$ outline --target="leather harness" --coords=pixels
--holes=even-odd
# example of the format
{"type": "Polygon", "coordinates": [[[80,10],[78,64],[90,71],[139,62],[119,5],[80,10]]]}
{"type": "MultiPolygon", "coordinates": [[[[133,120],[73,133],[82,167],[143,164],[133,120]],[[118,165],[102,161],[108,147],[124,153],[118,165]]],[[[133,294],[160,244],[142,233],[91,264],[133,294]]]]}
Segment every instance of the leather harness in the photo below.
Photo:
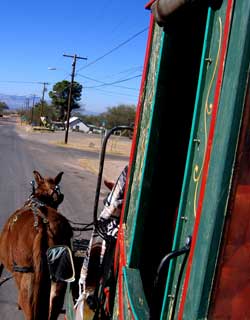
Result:
{"type": "MultiPolygon", "coordinates": [[[[28,209],[28,208],[32,210],[34,218],[34,223],[33,225],[36,230],[38,230],[39,220],[38,216],[39,217],[41,218],[43,223],[47,225],[49,222],[47,218],[43,212],[42,213],[41,208],[45,207],[47,205],[41,201],[33,196],[31,196],[24,206],[24,209],[28,209]]],[[[17,265],[15,261],[13,263],[13,272],[19,272],[23,273],[34,272],[34,270],[32,266],[21,266],[17,265]]],[[[12,221],[12,223],[16,223],[19,217],[22,214],[23,210],[15,215],[12,221]]]]}

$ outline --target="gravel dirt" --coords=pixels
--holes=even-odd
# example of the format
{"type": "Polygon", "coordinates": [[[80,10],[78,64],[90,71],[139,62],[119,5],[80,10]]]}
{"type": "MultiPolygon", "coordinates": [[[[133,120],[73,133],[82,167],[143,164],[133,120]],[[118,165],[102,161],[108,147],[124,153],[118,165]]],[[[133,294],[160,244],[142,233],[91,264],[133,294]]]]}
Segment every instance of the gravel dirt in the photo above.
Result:
{"type": "MultiPolygon", "coordinates": [[[[65,131],[57,131],[53,132],[43,131],[33,131],[32,127],[28,125],[19,123],[21,121],[17,121],[16,126],[16,130],[21,137],[25,139],[36,141],[47,144],[52,144],[66,148],[77,149],[94,152],[100,155],[101,145],[103,140],[101,135],[93,134],[89,134],[78,132],[69,132],[68,140],[68,144],[64,144],[65,131]]],[[[131,145],[131,139],[123,136],[115,136],[113,135],[108,142],[106,150],[106,154],[117,156],[121,156],[121,160],[114,160],[106,159],[105,161],[103,173],[103,178],[114,181],[117,178],[124,167],[128,162],[128,160],[124,160],[124,157],[129,157],[131,145]]],[[[78,158],[79,165],[85,169],[97,175],[99,168],[99,160],[87,158],[78,158]]]]}

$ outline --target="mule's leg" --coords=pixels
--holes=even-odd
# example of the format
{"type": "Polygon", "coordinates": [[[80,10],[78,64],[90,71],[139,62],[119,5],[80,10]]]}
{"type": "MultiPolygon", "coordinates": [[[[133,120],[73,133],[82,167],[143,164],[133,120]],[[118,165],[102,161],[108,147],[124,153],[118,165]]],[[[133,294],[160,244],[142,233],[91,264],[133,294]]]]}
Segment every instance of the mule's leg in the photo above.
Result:
{"type": "Polygon", "coordinates": [[[34,312],[32,304],[33,283],[34,274],[30,273],[20,273],[15,277],[19,291],[18,296],[18,307],[21,308],[25,316],[25,320],[34,320],[34,312]]]}
{"type": "Polygon", "coordinates": [[[15,273],[13,276],[17,287],[18,293],[18,299],[17,306],[18,310],[21,310],[22,309],[20,303],[20,297],[19,293],[20,289],[20,285],[22,277],[22,274],[18,273],[15,273]]]}
{"type": "Polygon", "coordinates": [[[51,284],[50,299],[49,318],[47,319],[52,320],[56,320],[58,317],[63,307],[64,299],[67,286],[68,285],[64,282],[57,282],[57,283],[52,281],[51,284]]]}

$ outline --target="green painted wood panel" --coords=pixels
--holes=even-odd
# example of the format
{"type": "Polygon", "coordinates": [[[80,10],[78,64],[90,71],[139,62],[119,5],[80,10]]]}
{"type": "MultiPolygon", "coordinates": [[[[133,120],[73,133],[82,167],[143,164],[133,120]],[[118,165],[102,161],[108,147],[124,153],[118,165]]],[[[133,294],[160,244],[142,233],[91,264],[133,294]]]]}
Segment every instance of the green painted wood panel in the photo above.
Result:
{"type": "MultiPolygon", "coordinates": [[[[119,318],[119,305],[118,298],[118,294],[116,294],[115,297],[114,306],[113,311],[112,320],[118,320],[119,318]]],[[[118,292],[118,289],[117,290],[118,292]]]]}
{"type": "MultiPolygon", "coordinates": [[[[147,158],[148,148],[148,142],[150,135],[150,131],[153,111],[152,106],[154,103],[154,99],[156,92],[157,77],[160,57],[162,39],[164,35],[162,29],[155,24],[153,28],[152,43],[150,53],[149,63],[147,73],[147,77],[142,99],[142,110],[141,114],[140,125],[137,130],[137,149],[133,166],[133,172],[131,172],[131,178],[129,188],[129,193],[128,197],[129,201],[126,201],[125,212],[126,221],[125,238],[125,245],[126,259],[129,265],[130,260],[138,260],[140,252],[135,248],[133,258],[131,257],[135,244],[138,245],[137,239],[140,238],[141,228],[140,221],[138,217],[139,208],[143,202],[141,200],[146,196],[143,194],[146,190],[142,186],[144,183],[148,193],[149,191],[150,183],[144,182],[150,178],[144,176],[145,161],[143,160],[147,158]]],[[[124,308],[126,319],[130,319],[131,315],[131,310],[128,310],[128,293],[126,287],[123,282],[123,297],[126,306],[124,308]]],[[[119,319],[118,287],[117,286],[116,291],[113,319],[119,319]]],[[[147,205],[145,201],[143,205],[147,205]]]]}
{"type": "Polygon", "coordinates": [[[223,230],[223,226],[225,217],[234,167],[235,158],[242,117],[245,96],[247,79],[249,72],[250,50],[250,1],[236,1],[234,9],[226,62],[218,113],[214,140],[203,208],[192,270],[190,277],[190,281],[184,313],[184,319],[190,319],[190,315],[194,315],[196,319],[207,319],[211,292],[220,242],[223,230]]]}
{"type": "Polygon", "coordinates": [[[176,209],[178,202],[184,168],[196,89],[201,51],[204,33],[206,14],[207,9],[202,7],[202,11],[190,13],[194,22],[190,24],[190,17],[185,19],[187,28],[171,32],[170,36],[155,24],[154,35],[146,86],[136,158],[129,203],[125,238],[128,255],[127,263],[130,268],[138,268],[141,275],[146,297],[152,300],[152,287],[157,268],[163,256],[170,251],[172,243],[172,223],[174,223],[176,209]],[[183,53],[189,48],[184,60],[183,53]],[[191,50],[189,47],[191,40],[193,41],[191,50]],[[166,188],[161,185],[166,183],[166,188]],[[173,131],[173,123],[176,125],[173,131]]]}
{"type": "MultiPolygon", "coordinates": [[[[123,270],[123,282],[122,286],[123,294],[123,309],[124,319],[129,320],[145,320],[149,319],[149,310],[144,294],[139,270],[125,267],[123,270]]],[[[116,295],[115,301],[115,305],[112,319],[115,320],[121,319],[120,316],[120,311],[118,305],[118,295],[116,295]]]]}
{"type": "MultiPolygon", "coordinates": [[[[249,28],[249,14],[243,15],[248,12],[249,4],[236,3],[234,22],[226,66],[215,137],[216,141],[213,150],[206,193],[205,197],[198,243],[195,253],[194,261],[184,313],[184,319],[205,319],[208,307],[213,275],[219,242],[218,231],[222,226],[230,183],[231,175],[239,128],[245,80],[247,74],[246,65],[249,60],[249,47],[243,40],[249,28]],[[242,37],[237,36],[240,29],[242,37]],[[234,63],[240,56],[240,62],[234,63]],[[234,50],[235,45],[239,50],[234,50]],[[244,52],[241,57],[242,47],[244,52]]],[[[159,132],[156,125],[160,119],[155,106],[155,100],[160,89],[158,75],[159,69],[161,65],[163,45],[167,38],[159,27],[155,26],[154,35],[144,99],[140,130],[138,132],[138,145],[133,176],[131,181],[130,200],[126,205],[127,215],[126,235],[125,239],[129,267],[138,267],[143,244],[141,235],[144,231],[143,212],[147,209],[151,194],[151,181],[155,164],[154,154],[158,146],[159,132]]],[[[192,233],[195,219],[202,172],[213,103],[215,84],[218,67],[218,60],[221,48],[221,40],[227,3],[225,0],[220,10],[211,13],[205,54],[200,64],[205,66],[202,70],[195,106],[196,111],[194,116],[189,149],[189,159],[185,174],[186,179],[184,184],[178,218],[175,249],[182,247],[186,237],[192,233]]],[[[163,307],[161,319],[172,318],[172,300],[167,296],[177,295],[177,307],[174,313],[174,319],[177,313],[181,290],[176,294],[175,290],[183,258],[179,258],[172,266],[174,271],[169,273],[168,286],[165,294],[166,302],[163,307]]],[[[130,320],[132,310],[126,309],[129,304],[128,293],[130,286],[124,284],[125,318],[130,320]]],[[[118,315],[117,300],[115,306],[114,320],[118,315]]]]}
{"type": "MultiPolygon", "coordinates": [[[[183,189],[180,207],[178,215],[178,228],[176,231],[176,240],[174,249],[181,248],[187,236],[192,235],[193,231],[194,222],[196,218],[198,195],[199,195],[201,179],[207,145],[208,134],[210,125],[214,94],[215,84],[218,68],[218,62],[221,49],[222,31],[225,18],[226,1],[219,11],[212,12],[209,23],[208,38],[206,45],[206,53],[204,57],[205,61],[201,61],[201,64],[205,63],[200,80],[200,91],[196,99],[196,112],[193,121],[193,131],[189,147],[189,162],[186,168],[186,180],[183,189]]],[[[163,307],[161,318],[163,319],[170,318],[177,314],[179,300],[185,272],[181,282],[180,290],[176,293],[177,284],[179,280],[179,274],[183,261],[183,257],[178,257],[173,263],[169,275],[167,292],[165,293],[166,303],[163,307]],[[174,302],[177,298],[177,307],[173,311],[174,302]]],[[[196,319],[192,317],[188,319],[196,319]]]]}
{"type": "MultiPolygon", "coordinates": [[[[142,320],[140,319],[146,320],[150,318],[149,311],[149,306],[148,308],[146,297],[145,297],[143,288],[142,281],[139,270],[125,267],[123,270],[124,286],[124,295],[126,295],[128,299],[129,304],[129,308],[127,308],[127,312],[125,309],[125,314],[132,313],[133,317],[134,320],[142,320]]],[[[127,319],[132,318],[131,316],[129,317],[124,317],[127,319]]]]}
{"type": "MultiPolygon", "coordinates": [[[[164,35],[161,28],[156,25],[154,27],[152,46],[148,70],[142,113],[142,117],[140,121],[140,127],[137,138],[138,144],[134,167],[134,172],[131,180],[130,201],[126,209],[127,213],[127,220],[125,241],[128,261],[133,259],[137,260],[140,258],[136,255],[136,251],[139,255],[139,252],[134,249],[134,245],[139,246],[138,242],[140,238],[140,233],[142,229],[140,225],[140,219],[138,219],[138,212],[142,210],[141,206],[147,206],[147,195],[150,191],[150,172],[145,178],[144,169],[146,165],[145,161],[151,159],[147,156],[148,152],[149,140],[154,138],[150,134],[153,111],[153,108],[156,91],[157,78],[161,51],[162,39],[164,35]],[[134,250],[134,255],[131,255],[134,250]]],[[[156,144],[154,144],[155,148],[156,144]]]]}

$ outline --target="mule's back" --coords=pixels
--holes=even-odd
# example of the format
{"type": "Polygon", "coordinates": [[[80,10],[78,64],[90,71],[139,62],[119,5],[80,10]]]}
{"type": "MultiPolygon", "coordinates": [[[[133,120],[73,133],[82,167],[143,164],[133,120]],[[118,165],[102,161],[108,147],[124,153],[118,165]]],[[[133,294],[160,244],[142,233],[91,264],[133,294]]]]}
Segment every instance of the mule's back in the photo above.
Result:
{"type": "Polygon", "coordinates": [[[37,171],[33,171],[38,188],[34,188],[31,196],[23,207],[14,212],[7,221],[0,235],[0,262],[3,263],[6,269],[13,273],[19,292],[18,303],[24,312],[26,319],[32,320],[57,319],[60,307],[62,307],[66,285],[64,283],[56,285],[51,298],[49,298],[50,292],[50,281],[46,257],[46,251],[50,246],[59,245],[66,245],[70,246],[70,240],[72,236],[72,232],[71,227],[67,220],[64,216],[57,212],[57,207],[62,202],[63,197],[58,186],[61,179],[62,173],[60,173],[54,178],[43,178],[37,171]],[[57,303],[53,302],[56,296],[57,303]],[[49,309],[49,302],[51,305],[49,309]]]}
{"type": "Polygon", "coordinates": [[[44,232],[46,235],[47,243],[47,247],[60,244],[70,246],[70,240],[72,236],[72,230],[70,225],[65,217],[52,208],[44,208],[43,210],[46,221],[41,217],[37,217],[37,226],[32,209],[28,207],[23,207],[12,214],[6,223],[0,235],[0,260],[11,273],[13,270],[13,264],[17,263],[24,266],[32,266],[32,252],[35,239],[40,233],[44,232]]]}

